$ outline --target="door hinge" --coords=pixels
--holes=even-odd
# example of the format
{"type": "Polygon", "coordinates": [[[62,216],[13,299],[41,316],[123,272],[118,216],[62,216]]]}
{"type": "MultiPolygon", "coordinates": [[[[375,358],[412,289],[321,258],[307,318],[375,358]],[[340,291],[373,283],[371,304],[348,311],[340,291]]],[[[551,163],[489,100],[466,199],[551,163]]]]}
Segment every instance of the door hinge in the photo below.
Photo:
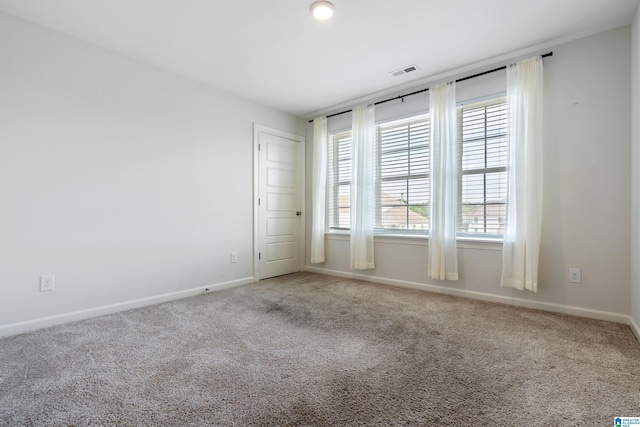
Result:
{"type": "Polygon", "coordinates": [[[261,200],[259,197],[258,202],[259,207],[261,204],[261,200]]]}
{"type": "Polygon", "coordinates": [[[259,260],[261,260],[261,254],[259,251],[259,260]]]}
{"type": "Polygon", "coordinates": [[[258,144],[258,151],[261,151],[261,144],[258,144]]]}

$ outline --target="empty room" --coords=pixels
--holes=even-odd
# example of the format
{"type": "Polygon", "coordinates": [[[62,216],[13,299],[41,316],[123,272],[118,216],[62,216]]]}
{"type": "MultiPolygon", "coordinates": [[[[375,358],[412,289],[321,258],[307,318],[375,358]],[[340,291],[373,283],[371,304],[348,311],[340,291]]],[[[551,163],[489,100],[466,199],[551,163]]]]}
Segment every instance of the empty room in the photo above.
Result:
{"type": "Polygon", "coordinates": [[[640,426],[640,0],[370,0],[242,0],[228,3],[200,0],[0,0],[0,426],[408,425],[425,426],[640,426]]]}

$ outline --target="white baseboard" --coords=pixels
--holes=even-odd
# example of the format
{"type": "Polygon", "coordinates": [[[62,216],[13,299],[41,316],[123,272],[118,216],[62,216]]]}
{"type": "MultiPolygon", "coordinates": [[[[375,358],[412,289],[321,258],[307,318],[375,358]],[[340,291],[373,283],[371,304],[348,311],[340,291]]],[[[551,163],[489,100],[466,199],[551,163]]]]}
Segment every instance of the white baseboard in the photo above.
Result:
{"type": "Polygon", "coordinates": [[[640,343],[640,327],[630,315],[629,317],[629,325],[632,330],[634,333],[639,343],[640,343]]]}
{"type": "MultiPolygon", "coordinates": [[[[449,288],[441,286],[399,280],[328,269],[311,266],[305,266],[306,271],[346,278],[350,278],[400,287],[423,290],[431,292],[492,302],[496,302],[511,305],[542,310],[557,313],[568,314],[577,316],[626,324],[631,325],[632,318],[625,314],[621,314],[577,307],[545,302],[534,301],[480,292],[449,288]]],[[[639,330],[636,324],[635,329],[636,336],[638,336],[639,330]]]]}
{"type": "MultiPolygon", "coordinates": [[[[421,290],[461,297],[501,303],[535,309],[621,323],[628,324],[640,343],[640,327],[631,316],[621,314],[544,302],[540,302],[485,293],[450,288],[439,286],[366,275],[322,268],[311,266],[306,266],[305,271],[345,278],[349,278],[401,287],[421,290]]],[[[0,338],[57,325],[155,304],[201,294],[207,289],[212,292],[244,285],[255,282],[253,276],[241,279],[170,293],[88,309],[46,317],[0,326],[0,338]]]]}
{"type": "Polygon", "coordinates": [[[246,278],[175,292],[108,305],[66,313],[58,315],[46,317],[0,326],[0,338],[15,335],[34,330],[85,319],[151,305],[157,304],[168,301],[179,299],[204,293],[207,289],[211,292],[249,284],[255,281],[253,277],[246,278]]]}

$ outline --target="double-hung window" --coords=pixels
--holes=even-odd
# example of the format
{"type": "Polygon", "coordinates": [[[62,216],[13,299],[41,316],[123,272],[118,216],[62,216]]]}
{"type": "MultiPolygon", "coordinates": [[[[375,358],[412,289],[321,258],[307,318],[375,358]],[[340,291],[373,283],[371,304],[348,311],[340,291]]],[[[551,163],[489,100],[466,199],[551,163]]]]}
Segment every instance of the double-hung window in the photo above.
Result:
{"type": "MultiPolygon", "coordinates": [[[[371,172],[376,174],[376,229],[380,231],[387,230],[414,230],[426,232],[428,228],[429,172],[429,123],[426,114],[406,119],[376,124],[376,167],[371,172]]],[[[348,229],[350,225],[351,148],[351,130],[331,133],[329,139],[328,161],[329,165],[328,182],[329,182],[328,201],[330,229],[348,229]]]]}
{"type": "MultiPolygon", "coordinates": [[[[458,237],[501,237],[506,216],[507,166],[508,158],[506,101],[503,97],[486,101],[458,106],[458,150],[459,156],[457,233],[458,237]]],[[[427,234],[429,229],[429,209],[430,193],[429,158],[430,122],[427,113],[403,119],[381,122],[376,125],[376,166],[372,171],[376,176],[376,212],[375,225],[378,233],[412,233],[427,234]]],[[[351,143],[351,130],[344,130],[330,133],[328,155],[328,217],[330,229],[350,229],[351,143]]]]}
{"type": "Polygon", "coordinates": [[[508,147],[507,138],[507,109],[505,97],[484,102],[465,105],[458,108],[459,144],[459,195],[457,229],[457,236],[498,237],[503,236],[506,212],[508,147]]]}
{"type": "Polygon", "coordinates": [[[377,179],[376,228],[388,230],[428,230],[429,172],[429,122],[426,115],[422,115],[403,120],[392,121],[378,124],[376,128],[377,140],[377,179]]]}
{"type": "Polygon", "coordinates": [[[350,200],[351,178],[352,163],[351,162],[351,149],[352,133],[350,129],[346,131],[336,132],[329,134],[328,168],[327,180],[329,184],[329,191],[327,191],[330,228],[335,229],[350,229],[350,200]]]}

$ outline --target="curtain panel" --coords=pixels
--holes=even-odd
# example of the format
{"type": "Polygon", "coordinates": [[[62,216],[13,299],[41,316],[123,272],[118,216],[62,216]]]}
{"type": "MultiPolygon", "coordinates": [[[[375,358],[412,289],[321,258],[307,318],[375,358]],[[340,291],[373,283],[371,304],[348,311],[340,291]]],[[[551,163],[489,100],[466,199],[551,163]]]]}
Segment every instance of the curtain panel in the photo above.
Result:
{"type": "Polygon", "coordinates": [[[458,280],[456,233],[457,200],[458,188],[457,181],[458,177],[456,91],[456,82],[449,82],[430,88],[430,112],[431,129],[430,152],[430,226],[428,273],[430,278],[438,280],[458,280]]]}
{"type": "Polygon", "coordinates": [[[542,121],[543,99],[543,59],[537,56],[509,66],[507,70],[507,97],[509,120],[509,161],[507,207],[503,249],[503,266],[501,286],[537,292],[538,267],[542,214],[542,121]]]}
{"type": "Polygon", "coordinates": [[[375,112],[374,104],[353,108],[352,125],[352,145],[351,149],[352,161],[352,170],[350,196],[350,268],[362,270],[375,268],[374,259],[374,229],[375,207],[374,203],[375,181],[375,112]]]}
{"type": "Polygon", "coordinates": [[[316,264],[325,262],[325,249],[324,245],[325,241],[326,207],[327,163],[327,120],[325,116],[314,119],[314,125],[312,179],[312,219],[311,242],[311,263],[316,264]]]}

